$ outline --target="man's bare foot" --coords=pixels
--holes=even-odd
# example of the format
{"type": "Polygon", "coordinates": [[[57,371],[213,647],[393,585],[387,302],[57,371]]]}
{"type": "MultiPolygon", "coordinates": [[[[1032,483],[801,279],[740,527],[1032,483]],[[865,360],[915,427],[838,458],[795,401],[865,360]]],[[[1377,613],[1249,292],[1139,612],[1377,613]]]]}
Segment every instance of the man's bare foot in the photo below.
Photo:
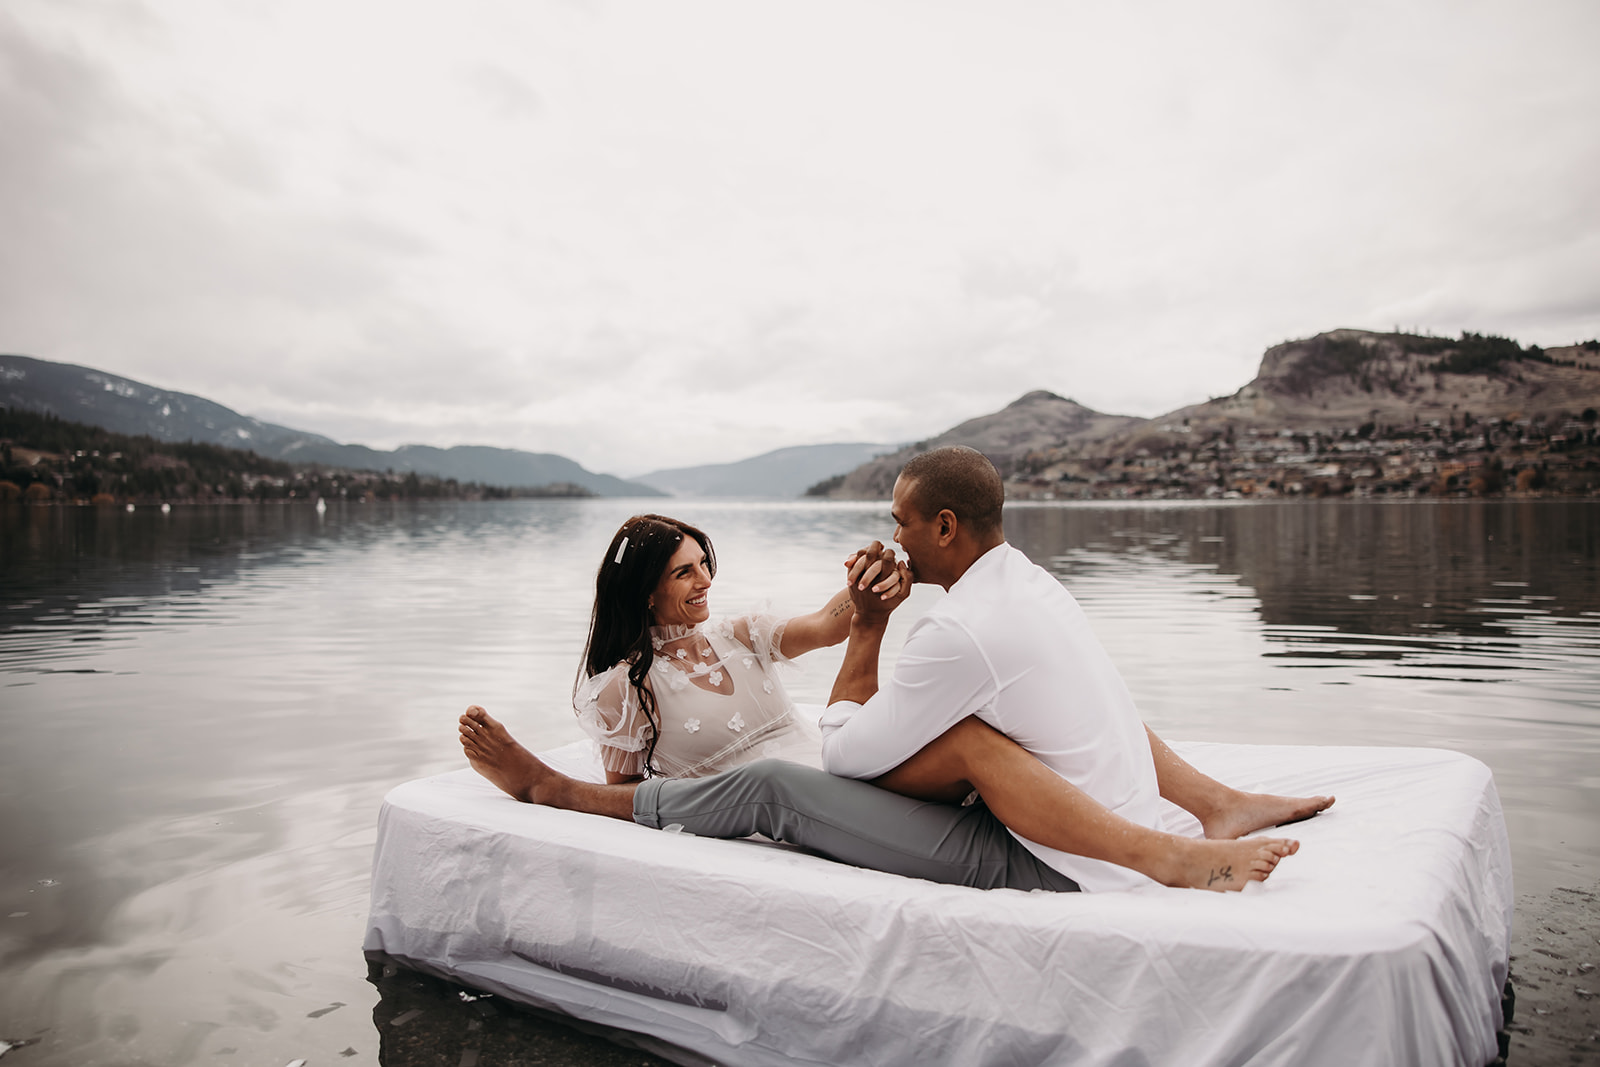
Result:
{"type": "Polygon", "coordinates": [[[459,719],[460,742],[471,767],[514,799],[527,803],[554,803],[564,777],[539,760],[513,739],[502,723],[492,718],[481,706],[471,706],[459,719]]]}
{"type": "Polygon", "coordinates": [[[1235,839],[1272,827],[1281,826],[1307,819],[1330,807],[1335,801],[1334,796],[1294,797],[1252,793],[1231,790],[1227,801],[1201,820],[1205,835],[1209,839],[1224,840],[1235,839]]]}
{"type": "Polygon", "coordinates": [[[1241,891],[1249,881],[1263,881],[1270,876],[1280,860],[1298,851],[1299,842],[1291,839],[1273,838],[1251,838],[1240,840],[1217,841],[1185,838],[1164,878],[1157,879],[1170,886],[1220,891],[1241,891]]]}

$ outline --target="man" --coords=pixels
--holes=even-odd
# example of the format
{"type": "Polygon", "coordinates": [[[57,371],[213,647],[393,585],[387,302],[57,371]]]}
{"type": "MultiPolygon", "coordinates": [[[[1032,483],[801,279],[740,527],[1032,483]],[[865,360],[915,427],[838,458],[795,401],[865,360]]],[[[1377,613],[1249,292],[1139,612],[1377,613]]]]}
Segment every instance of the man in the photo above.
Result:
{"type": "MultiPolygon", "coordinates": [[[[1142,725],[1122,678],[1093,634],[1080,607],[1059,581],[1005,542],[1001,522],[1003,483],[994,467],[979,451],[957,447],[926,452],[909,460],[895,484],[891,511],[913,580],[942,586],[949,594],[913,625],[886,689],[878,690],[878,656],[888,615],[854,577],[885,552],[877,543],[852,558],[851,590],[857,604],[846,655],[822,722],[824,769],[927,800],[954,800],[974,788],[1035,856],[1088,889],[1123,888],[1147,881],[1140,871],[1170,884],[1191,884],[1165,836],[1146,833],[1160,825],[1159,797],[1165,796],[1199,816],[1211,836],[1226,837],[1312,814],[1333,799],[1255,797],[1230,790],[1187,765],[1142,725]],[[1053,792],[1048,782],[1004,790],[970,780],[964,742],[923,750],[972,717],[1007,736],[1075,788],[1055,798],[1049,816],[1028,801],[1053,792]],[[1036,842],[1029,829],[1057,843],[1056,849],[1036,842]]],[[[1207,881],[1238,876],[1224,865],[1206,870],[1207,881]]]]}
{"type": "Polygon", "coordinates": [[[987,888],[1051,889],[1110,888],[1153,880],[1170,885],[1233,891],[1267,876],[1299,843],[1279,838],[1237,839],[1245,833],[1320,811],[1332,798],[1287,798],[1238,793],[1198,773],[1140,727],[1124,688],[1064,588],[1004,543],[1000,530],[1001,485],[991,465],[973,450],[940,450],[915,460],[895,486],[896,533],[916,579],[951,588],[954,605],[929,624],[917,623],[888,690],[877,693],[877,661],[887,620],[906,593],[886,602],[865,584],[872,562],[893,563],[893,552],[875,544],[849,560],[855,620],[825,721],[825,763],[853,777],[878,777],[874,785],[775,760],[758,761],[707,778],[600,784],[570,780],[537,760],[479,707],[460,717],[460,741],[472,766],[516,799],[626,819],[657,828],[674,824],[702,837],[741,837],[755,833],[805,846],[840,861],[917,877],[987,888]],[[1165,834],[1154,827],[1157,791],[1200,817],[1211,840],[1165,834]],[[1045,623],[1040,636],[1010,632],[993,622],[1012,610],[1045,623]],[[997,562],[1005,578],[997,588],[1020,598],[1011,607],[970,591],[995,585],[983,577],[997,562]],[[1056,712],[1077,693],[1079,705],[1058,723],[1056,712]],[[981,802],[951,803],[975,790],[981,802]],[[1065,660],[1056,640],[1077,648],[1065,660]],[[1085,678],[1072,675],[1074,665],[1090,668],[1085,678]],[[963,616],[978,607],[969,633],[963,616]],[[896,744],[893,730],[912,741],[896,744]]]}

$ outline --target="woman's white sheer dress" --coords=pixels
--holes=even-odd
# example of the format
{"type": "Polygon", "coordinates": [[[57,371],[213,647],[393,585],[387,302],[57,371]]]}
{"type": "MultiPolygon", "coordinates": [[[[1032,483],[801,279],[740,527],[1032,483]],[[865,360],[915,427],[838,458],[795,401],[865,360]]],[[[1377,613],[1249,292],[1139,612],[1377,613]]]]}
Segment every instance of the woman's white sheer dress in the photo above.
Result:
{"type": "MultiPolygon", "coordinates": [[[[654,774],[687,779],[719,772],[754,759],[773,757],[820,766],[820,738],[814,726],[802,723],[776,672],[776,664],[789,662],[780,652],[785,619],[754,614],[697,625],[650,628],[655,653],[648,680],[660,722],[660,737],[650,758],[654,774]]],[[[581,683],[573,701],[582,727],[599,744],[602,763],[607,772],[642,776],[652,728],[628,677],[628,663],[621,663],[581,683]]]]}

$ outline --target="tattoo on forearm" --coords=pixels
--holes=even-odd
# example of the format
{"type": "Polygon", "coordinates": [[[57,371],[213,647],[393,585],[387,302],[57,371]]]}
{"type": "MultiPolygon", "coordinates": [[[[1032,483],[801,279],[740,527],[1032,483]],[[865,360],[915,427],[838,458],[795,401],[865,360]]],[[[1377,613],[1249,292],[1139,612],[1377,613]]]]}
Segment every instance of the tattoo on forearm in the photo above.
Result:
{"type": "Polygon", "coordinates": [[[1219,870],[1213,869],[1208,880],[1208,886],[1212,885],[1219,881],[1230,882],[1234,880],[1231,865],[1223,867],[1219,870]]]}
{"type": "Polygon", "coordinates": [[[836,617],[852,610],[852,605],[850,601],[846,599],[835,606],[829,617],[836,617]]]}

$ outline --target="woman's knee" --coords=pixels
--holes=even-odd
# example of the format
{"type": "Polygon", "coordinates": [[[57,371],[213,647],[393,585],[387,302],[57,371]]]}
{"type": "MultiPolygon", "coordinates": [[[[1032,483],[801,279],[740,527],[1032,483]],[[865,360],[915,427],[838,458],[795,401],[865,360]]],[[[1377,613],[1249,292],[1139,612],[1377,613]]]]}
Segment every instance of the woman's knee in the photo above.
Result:
{"type": "Polygon", "coordinates": [[[760,796],[764,799],[781,799],[790,797],[824,772],[782,759],[762,759],[740,766],[726,774],[738,776],[746,791],[760,796]]]}

